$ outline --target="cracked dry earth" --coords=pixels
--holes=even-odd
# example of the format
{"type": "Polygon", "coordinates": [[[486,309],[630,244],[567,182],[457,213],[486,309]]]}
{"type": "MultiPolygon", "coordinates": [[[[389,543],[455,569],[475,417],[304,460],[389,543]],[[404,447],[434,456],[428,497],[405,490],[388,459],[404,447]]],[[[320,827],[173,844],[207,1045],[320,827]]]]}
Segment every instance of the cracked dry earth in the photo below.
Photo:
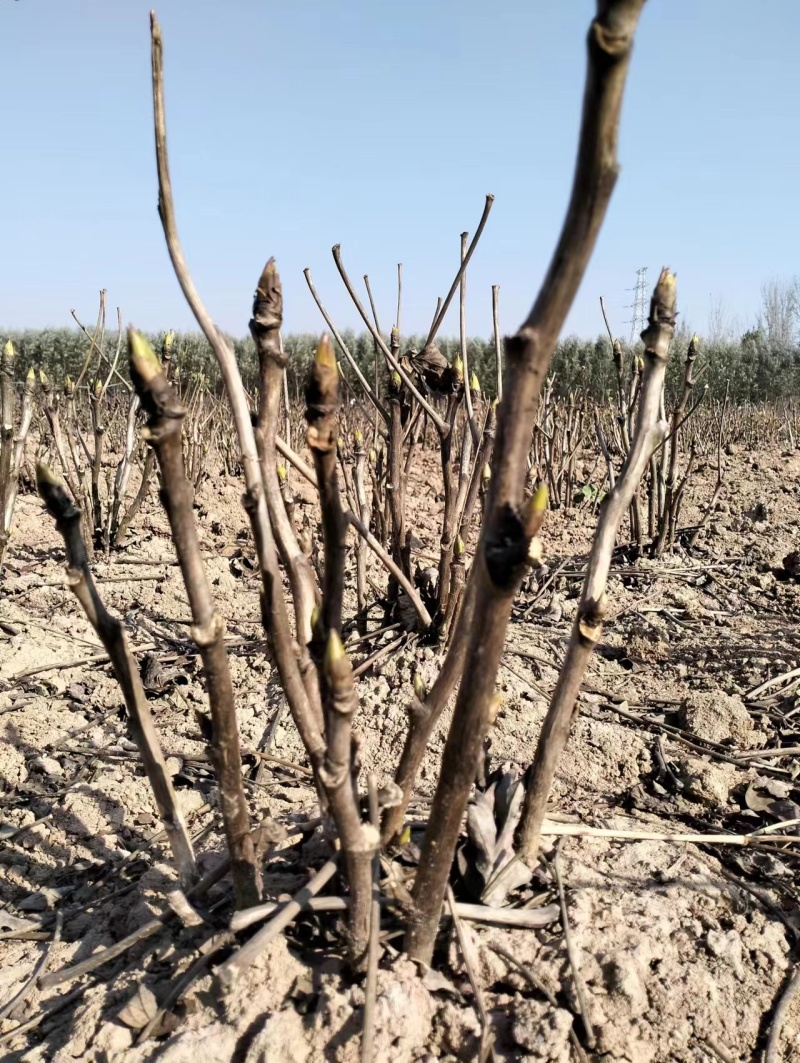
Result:
{"type": "MultiPolygon", "coordinates": [[[[227,996],[217,988],[213,960],[162,1020],[155,1037],[136,1044],[141,1030],[208,937],[230,918],[230,889],[224,880],[204,899],[202,928],[168,920],[161,932],[86,978],[31,992],[6,1009],[44,957],[53,973],[108,947],[162,911],[174,879],[146,783],[125,729],[120,696],[88,624],[64,584],[62,546],[34,495],[20,497],[0,603],[0,1058],[12,1063],[240,1061],[272,1063],[359,1059],[364,986],[346,973],[336,913],[305,915],[275,940],[227,996]]],[[[759,750],[798,745],[796,688],[789,679],[755,695],[757,686],[800,665],[800,588],[782,561],[797,545],[800,516],[800,452],[731,455],[727,489],[691,554],[680,548],[659,562],[619,554],[609,583],[610,620],[581,697],[581,713],[552,794],[552,821],[660,833],[740,834],[800,817],[799,763],[793,756],[759,756],[759,750]]],[[[569,1031],[578,1033],[587,1059],[658,1063],[761,1059],[774,1008],[794,969],[798,931],[798,849],[776,843],[761,851],[715,845],[584,837],[563,840],[559,863],[591,1037],[586,1034],[560,920],[536,930],[467,924],[493,1032],[495,1059],[575,1060],[569,1031]],[[491,946],[497,945],[531,970],[556,1001],[552,1003],[491,946]]],[[[254,751],[269,728],[272,762],[247,755],[247,789],[254,817],[268,814],[286,826],[287,841],[265,859],[266,896],[276,899],[296,891],[326,859],[320,834],[291,827],[316,816],[315,796],[258,622],[257,582],[237,481],[211,477],[198,492],[197,516],[214,593],[227,622],[243,746],[254,751]]],[[[145,672],[153,712],[203,869],[221,860],[222,842],[216,792],[194,712],[204,706],[202,678],[188,635],[188,608],[163,514],[152,497],[127,548],[95,569],[106,603],[127,620],[145,672]]],[[[547,571],[532,577],[519,596],[499,682],[502,704],[491,738],[491,763],[524,767],[530,760],[574,612],[594,518],[584,510],[549,513],[543,534],[547,571]]],[[[395,915],[386,911],[373,1052],[375,1060],[469,1060],[477,1057],[480,1031],[464,961],[446,920],[433,970],[423,971],[402,956],[395,915]]],[[[410,640],[361,676],[358,727],[364,771],[388,779],[401,749],[413,673],[433,681],[439,651],[410,640]]],[[[435,455],[423,453],[409,483],[422,555],[436,556],[439,503],[435,498],[435,455]]],[[[412,816],[424,821],[449,718],[445,716],[428,751],[412,816]]],[[[701,467],[684,510],[683,523],[694,524],[713,487],[715,469],[701,467]]],[[[530,906],[557,902],[552,877],[545,872],[509,901],[530,906]]],[[[794,1005],[783,1027],[782,1059],[800,1058],[800,1005],[794,1005]]],[[[357,663],[398,636],[395,630],[354,645],[357,663]]],[[[415,832],[400,861],[409,879],[420,834],[415,832]]],[[[457,880],[458,899],[475,900],[457,880]]],[[[382,626],[376,609],[369,629],[382,626]]]]}

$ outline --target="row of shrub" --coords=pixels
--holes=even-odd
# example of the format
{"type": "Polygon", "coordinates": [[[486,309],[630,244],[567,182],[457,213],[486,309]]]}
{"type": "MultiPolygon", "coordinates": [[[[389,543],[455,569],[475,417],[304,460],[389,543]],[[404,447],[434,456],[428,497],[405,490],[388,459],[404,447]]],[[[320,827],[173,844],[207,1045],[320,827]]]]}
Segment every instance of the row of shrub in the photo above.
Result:
{"type": "MultiPolygon", "coordinates": [[[[768,401],[800,394],[800,346],[771,339],[760,329],[753,329],[737,340],[702,343],[697,366],[700,384],[707,385],[710,399],[721,400],[727,391],[733,403],[768,401]]],[[[616,376],[608,337],[589,340],[570,335],[559,342],[552,365],[555,390],[560,394],[579,393],[601,400],[616,390],[616,376]]],[[[10,338],[18,351],[16,370],[21,379],[30,365],[44,370],[54,381],[77,376],[89,352],[90,344],[78,330],[60,329],[10,331],[0,335],[0,345],[10,338]]],[[[204,374],[211,388],[219,387],[219,372],[206,339],[199,333],[184,333],[176,335],[175,362],[182,376],[204,374]]],[[[283,340],[289,356],[289,384],[292,397],[299,397],[318,338],[317,333],[289,334],[283,340]]],[[[477,373],[483,392],[493,398],[496,378],[494,342],[475,338],[468,343],[469,370],[477,373]]],[[[368,332],[357,334],[349,329],[341,335],[362,371],[370,379],[374,378],[374,342],[368,332]]],[[[231,338],[247,387],[254,391],[257,381],[256,355],[252,339],[231,338]]],[[[671,396],[679,388],[683,370],[682,356],[691,336],[679,332],[674,345],[668,375],[667,389],[671,396]]],[[[451,359],[458,349],[458,341],[449,337],[438,344],[446,356],[451,359]]],[[[422,346],[422,337],[404,337],[403,347],[422,346]]],[[[625,347],[627,366],[636,352],[625,347]]],[[[116,343],[113,335],[107,344],[112,354],[116,343]]],[[[158,346],[163,334],[149,337],[158,346]]],[[[344,363],[347,379],[352,379],[348,365],[344,363]]]]}

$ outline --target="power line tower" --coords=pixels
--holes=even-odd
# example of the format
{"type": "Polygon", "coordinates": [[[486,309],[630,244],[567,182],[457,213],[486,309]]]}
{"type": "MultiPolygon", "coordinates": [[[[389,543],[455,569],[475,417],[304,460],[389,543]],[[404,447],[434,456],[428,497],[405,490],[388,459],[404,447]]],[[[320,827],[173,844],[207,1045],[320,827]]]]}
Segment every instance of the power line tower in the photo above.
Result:
{"type": "Polygon", "coordinates": [[[634,292],[634,302],[627,307],[633,311],[630,322],[631,330],[629,343],[632,347],[645,327],[647,308],[647,285],[646,281],[647,267],[642,267],[636,270],[636,284],[634,288],[628,290],[634,292]]]}

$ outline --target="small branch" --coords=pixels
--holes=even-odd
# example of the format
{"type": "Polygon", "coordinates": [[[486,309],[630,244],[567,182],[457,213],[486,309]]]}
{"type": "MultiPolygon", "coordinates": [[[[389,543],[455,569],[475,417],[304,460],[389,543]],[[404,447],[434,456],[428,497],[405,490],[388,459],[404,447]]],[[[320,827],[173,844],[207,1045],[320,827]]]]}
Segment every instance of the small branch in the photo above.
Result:
{"type": "Polygon", "coordinates": [[[479,753],[493,718],[494,690],[512,604],[526,568],[532,539],[541,523],[535,506],[525,502],[528,455],[541,389],[558,337],[582,279],[597,238],[617,176],[616,148],[620,111],[634,35],[643,0],[608,0],[600,4],[587,36],[588,65],[579,146],[570,201],[557,246],[535,304],[516,336],[506,342],[506,373],[503,402],[499,409],[495,457],[481,538],[465,595],[474,594],[474,617],[466,649],[466,665],[444,751],[440,773],[413,891],[414,908],[405,941],[411,958],[430,963],[440,912],[479,753]]]}
{"type": "Polygon", "coordinates": [[[63,923],[63,914],[59,910],[56,914],[56,924],[52,939],[48,944],[39,962],[30,976],[17,993],[6,1002],[0,1009],[0,1022],[4,1021],[9,1015],[25,1001],[30,993],[35,988],[37,981],[45,975],[53,954],[54,949],[60,942],[63,923]]]}
{"type": "Polygon", "coordinates": [[[340,245],[336,244],[332,250],[335,263],[347,290],[365,324],[393,371],[398,373],[405,385],[427,413],[441,434],[447,431],[447,427],[440,417],[420,393],[400,363],[395,357],[371,321],[358,297],[346,272],[341,259],[340,245]]]}
{"type": "MultiPolygon", "coordinates": [[[[224,989],[230,991],[240,976],[257,958],[272,940],[287,927],[331,878],[337,869],[338,863],[336,855],[321,868],[301,890],[296,893],[290,902],[283,906],[276,916],[228,960],[217,969],[216,975],[224,989]]],[[[232,923],[231,930],[241,929],[232,923]]]]}
{"type": "Polygon", "coordinates": [[[502,393],[503,389],[502,384],[503,373],[502,350],[502,344],[499,320],[499,297],[500,285],[492,285],[492,310],[496,376],[496,396],[498,403],[502,400],[502,393]]]}
{"type": "Polygon", "coordinates": [[[185,413],[155,354],[145,340],[131,329],[128,338],[131,377],[143,408],[149,416],[145,437],[156,453],[163,481],[161,499],[168,518],[193,620],[191,634],[202,658],[212,719],[211,750],[214,762],[226,836],[232,861],[232,874],[239,907],[246,907],[259,899],[261,886],[259,866],[250,833],[249,815],[242,782],[242,767],[238,726],[230,669],[224,641],[225,625],[214,605],[202,557],[193,511],[193,491],[185,473],[181,439],[182,421],[185,413]]]}
{"type": "Polygon", "coordinates": [[[329,338],[325,333],[318,345],[306,390],[307,443],[313,455],[321,510],[325,555],[322,611],[325,633],[334,630],[341,635],[344,586],[344,566],[346,550],[346,530],[339,493],[337,470],[337,436],[338,376],[335,356],[329,338]]]}
{"type": "MultiPolygon", "coordinates": [[[[548,1001],[555,1010],[560,1007],[558,1000],[552,992],[530,968],[517,960],[507,949],[495,942],[488,942],[489,947],[504,959],[512,967],[525,977],[548,1001]]],[[[588,1059],[578,1039],[574,1029],[570,1028],[569,1037],[580,1063],[588,1063],[588,1059]]]]}
{"type": "Polygon", "coordinates": [[[362,388],[372,404],[383,420],[388,423],[389,415],[370,385],[364,376],[346,344],[337,330],[320,299],[312,281],[310,268],[305,268],[304,275],[309,289],[330,331],[355,374],[362,388]]]}
{"type": "Polygon", "coordinates": [[[556,851],[553,862],[553,871],[557,887],[561,912],[562,925],[569,962],[571,969],[586,1040],[589,1048],[594,1049],[596,1042],[594,1031],[589,1016],[585,998],[585,988],[578,961],[577,950],[573,940],[566,903],[565,892],[560,867],[560,844],[556,851]]]}
{"type": "Polygon", "coordinates": [[[645,840],[676,844],[687,844],[757,848],[765,844],[774,844],[778,842],[795,845],[800,844],[800,836],[773,834],[768,835],[753,833],[744,835],[724,834],[665,834],[656,832],[592,827],[578,824],[564,824],[545,821],[541,829],[541,837],[605,838],[615,841],[638,841],[645,840]]]}
{"type": "MultiPolygon", "coordinates": [[[[560,916],[559,905],[553,904],[537,908],[499,908],[487,905],[456,902],[456,910],[460,919],[481,924],[516,929],[539,929],[556,922],[560,916]]],[[[238,932],[263,921],[283,910],[287,902],[269,902],[234,913],[230,925],[231,930],[238,932]]],[[[350,898],[338,896],[311,897],[305,906],[312,912],[347,912],[351,906],[350,898]]],[[[397,896],[380,896],[381,907],[396,907],[398,903],[397,896]]],[[[446,917],[447,911],[443,908],[441,915],[446,917]]]]}
{"type": "Polygon", "coordinates": [[[642,335],[645,345],[644,365],[636,425],[630,450],[615,486],[608,496],[595,533],[582,592],[563,666],[540,735],[533,764],[529,770],[530,783],[526,792],[520,828],[520,842],[523,859],[530,867],[535,862],[549,793],[559,759],[566,745],[576,710],[577,697],[589,659],[601,636],[607,607],[606,586],[613,552],[619,527],[631,504],[654,450],[667,431],[667,423],[660,419],[661,398],[670,346],[675,327],[676,301],[675,277],[665,268],[661,273],[651,301],[649,325],[642,335]]]}
{"type": "MultiPolygon", "coordinates": [[[[361,1063],[371,1063],[373,1056],[378,970],[380,950],[380,851],[377,847],[373,860],[373,890],[369,945],[361,1046],[361,1063]]],[[[378,790],[376,777],[371,773],[368,780],[368,792],[371,824],[377,833],[380,825],[378,790]]]]}
{"type": "Polygon", "coordinates": [[[444,301],[437,308],[437,312],[432,323],[425,345],[425,348],[434,341],[439,331],[454,296],[460,285],[465,272],[486,225],[494,200],[494,194],[487,194],[481,218],[473,238],[463,257],[459,270],[444,301]]]}
{"type": "Polygon", "coordinates": [[[792,1003],[800,991],[800,968],[798,968],[783,993],[773,1015],[771,1028],[765,1056],[765,1063],[781,1063],[780,1044],[782,1029],[792,1003]]]}
{"type": "Polygon", "coordinates": [[[408,707],[409,729],[394,780],[401,790],[402,798],[399,803],[385,810],[382,831],[384,845],[397,838],[403,828],[405,813],[412,795],[417,775],[433,731],[459,682],[465,667],[468,642],[468,634],[472,621],[473,599],[468,582],[462,605],[445,658],[433,687],[428,693],[421,686],[408,707]]]}
{"type": "MultiPolygon", "coordinates": [[[[298,543],[284,504],[276,463],[276,438],[283,384],[288,357],[283,350],[280,335],[283,313],[282,287],[274,259],[270,258],[260,276],[253,302],[253,314],[249,325],[259,359],[259,404],[256,425],[256,441],[261,463],[261,471],[270,519],[281,557],[289,575],[295,612],[298,641],[302,652],[308,657],[306,648],[311,639],[311,616],[316,604],[316,590],[313,569],[298,543]]],[[[319,691],[308,691],[311,704],[319,703],[319,691]]]]}
{"type": "Polygon", "coordinates": [[[481,1044],[479,1056],[480,1061],[487,1059],[490,1051],[493,1039],[491,1021],[486,1006],[477,971],[477,958],[474,951],[474,944],[470,938],[469,933],[462,923],[451,887],[448,883],[446,896],[448,906],[454,925],[459,946],[475,1001],[475,1007],[481,1027],[481,1044]]]}
{"type": "Polygon", "coordinates": [[[344,511],[344,517],[347,522],[354,527],[387,570],[404,590],[416,612],[422,626],[426,630],[431,626],[432,620],[428,611],[422,602],[414,586],[407,578],[374,536],[370,532],[367,526],[350,511],[344,511]]]}
{"type": "MultiPolygon", "coordinates": [[[[164,928],[167,923],[177,916],[171,908],[149,921],[113,945],[94,953],[84,960],[70,967],[59,970],[40,979],[39,988],[43,991],[84,976],[125,954],[130,948],[142,941],[152,937],[164,928]]],[[[216,867],[201,878],[186,895],[188,901],[199,899],[207,894],[211,888],[224,878],[230,869],[230,861],[226,858],[216,867]]]]}
{"type": "Polygon", "coordinates": [[[67,556],[69,585],[106,650],[122,692],[127,710],[130,733],[137,746],[184,887],[190,886],[196,879],[196,863],[187,828],[178,805],[136,663],[131,652],[123,624],[108,612],[94,584],[81,531],[81,511],[69,498],[65,490],[46,466],[37,466],[37,488],[64,541],[67,556]]]}
{"type": "MultiPolygon", "coordinates": [[[[307,696],[294,649],[275,545],[270,524],[249,405],[234,352],[217,328],[202,301],[191,277],[178,235],[168,160],[163,77],[163,49],[160,26],[151,11],[151,27],[154,124],[159,195],[159,212],[170,257],[179,283],[186,299],[215,354],[222,375],[234,422],[240,450],[242,468],[247,490],[245,508],[249,516],[262,582],[262,616],[271,638],[280,677],[292,715],[312,764],[319,764],[323,754],[324,742],[307,696]]],[[[281,441],[276,439],[276,444],[281,451],[281,441]]]]}

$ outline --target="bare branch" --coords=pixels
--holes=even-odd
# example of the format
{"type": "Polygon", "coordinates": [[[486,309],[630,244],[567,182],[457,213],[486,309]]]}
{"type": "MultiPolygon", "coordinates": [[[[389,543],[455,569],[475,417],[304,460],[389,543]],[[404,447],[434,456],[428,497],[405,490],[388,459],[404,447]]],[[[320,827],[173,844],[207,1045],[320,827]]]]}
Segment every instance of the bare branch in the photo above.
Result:
{"type": "Polygon", "coordinates": [[[608,496],[596,530],[581,597],[564,663],[541,731],[526,793],[520,829],[522,859],[530,866],[536,861],[548,796],[558,761],[567,742],[575,711],[577,697],[590,656],[601,637],[606,610],[606,584],[617,533],[655,448],[666,433],[667,425],[660,417],[661,397],[670,344],[675,326],[676,288],[674,275],[664,268],[653,295],[648,328],[641,334],[645,344],[644,366],[637,420],[630,450],[617,482],[608,496]]]}
{"type": "Polygon", "coordinates": [[[479,751],[492,719],[494,687],[513,599],[525,569],[530,541],[536,530],[535,510],[523,508],[528,451],[541,388],[558,337],[591,255],[617,175],[616,143],[622,97],[634,32],[644,0],[601,0],[588,36],[588,67],[579,149],[570,203],[555,253],[537,300],[518,334],[506,342],[507,368],[503,402],[499,411],[495,457],[484,526],[469,581],[476,599],[464,671],[414,887],[414,908],[405,942],[412,957],[429,963],[432,955],[438,918],[479,751]]]}

